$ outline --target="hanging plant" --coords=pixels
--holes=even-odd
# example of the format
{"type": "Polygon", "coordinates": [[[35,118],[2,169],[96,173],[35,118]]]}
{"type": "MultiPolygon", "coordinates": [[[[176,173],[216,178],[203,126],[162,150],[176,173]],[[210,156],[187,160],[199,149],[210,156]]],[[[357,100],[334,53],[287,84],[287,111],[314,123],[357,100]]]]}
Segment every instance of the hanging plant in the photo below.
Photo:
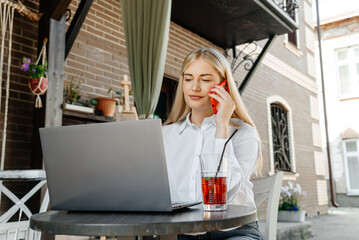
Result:
{"type": "Polygon", "coordinates": [[[41,51],[36,63],[33,64],[29,58],[23,57],[23,62],[21,66],[21,70],[25,72],[29,75],[29,87],[32,93],[36,95],[37,97],[36,96],[35,108],[42,108],[42,104],[41,100],[40,95],[42,95],[46,92],[47,88],[47,72],[46,49],[46,44],[47,40],[45,37],[44,42],[44,44],[41,51]],[[38,64],[39,61],[42,56],[42,64],[38,64]]]}
{"type": "Polygon", "coordinates": [[[32,64],[31,65],[31,61],[29,58],[23,57],[23,63],[21,66],[21,70],[26,72],[30,77],[34,79],[42,77],[46,77],[47,73],[47,68],[46,70],[47,65],[47,61],[44,65],[32,64]]]}

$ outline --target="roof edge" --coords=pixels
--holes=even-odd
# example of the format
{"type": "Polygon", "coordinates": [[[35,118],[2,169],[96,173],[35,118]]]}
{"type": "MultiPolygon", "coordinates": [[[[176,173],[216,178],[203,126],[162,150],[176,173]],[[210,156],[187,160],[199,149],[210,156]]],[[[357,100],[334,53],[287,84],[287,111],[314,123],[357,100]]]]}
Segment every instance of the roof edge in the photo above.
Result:
{"type": "MultiPolygon", "coordinates": [[[[320,24],[321,26],[324,25],[339,21],[350,18],[354,17],[359,16],[359,9],[355,9],[357,10],[354,10],[340,14],[327,18],[320,19],[320,24]]],[[[317,21],[314,21],[314,27],[318,26],[317,25],[317,21]]]]}

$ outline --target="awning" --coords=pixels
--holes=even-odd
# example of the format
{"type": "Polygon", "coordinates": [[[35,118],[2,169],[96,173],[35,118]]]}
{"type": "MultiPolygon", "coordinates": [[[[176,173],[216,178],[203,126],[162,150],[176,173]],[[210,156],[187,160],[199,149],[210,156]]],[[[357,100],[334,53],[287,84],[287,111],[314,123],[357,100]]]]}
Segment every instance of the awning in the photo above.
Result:
{"type": "Polygon", "coordinates": [[[172,0],[172,11],[171,20],[190,31],[197,34],[224,49],[233,47],[243,43],[265,39],[272,35],[280,35],[291,32],[299,27],[288,13],[280,7],[272,0],[172,0]]]}

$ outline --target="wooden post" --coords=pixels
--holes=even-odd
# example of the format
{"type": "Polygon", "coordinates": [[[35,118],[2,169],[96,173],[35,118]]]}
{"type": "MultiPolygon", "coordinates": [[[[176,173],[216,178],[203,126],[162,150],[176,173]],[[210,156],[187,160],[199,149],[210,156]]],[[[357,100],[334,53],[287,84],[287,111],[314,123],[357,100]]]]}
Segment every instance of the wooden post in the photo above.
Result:
{"type": "Polygon", "coordinates": [[[124,75],[124,79],[125,80],[121,81],[122,86],[123,84],[124,86],[125,108],[123,111],[124,113],[128,112],[127,113],[131,112],[129,102],[130,104],[129,95],[129,86],[131,86],[131,82],[129,81],[128,80],[128,76],[126,75],[124,75]]]}
{"type": "Polygon", "coordinates": [[[131,86],[131,82],[128,80],[128,76],[126,75],[124,75],[124,80],[120,82],[123,86],[124,84],[124,108],[123,110],[123,106],[119,106],[116,115],[116,121],[133,120],[138,120],[138,118],[137,111],[135,107],[130,108],[130,104],[129,87],[131,86]]]}
{"type": "Polygon", "coordinates": [[[59,22],[53,19],[50,19],[49,47],[48,68],[48,88],[46,96],[45,126],[45,127],[54,126],[62,126],[62,110],[61,105],[63,102],[64,72],[65,41],[66,32],[65,17],[64,15],[59,22]]]}
{"type": "MultiPolygon", "coordinates": [[[[35,169],[39,169],[43,168],[42,153],[39,132],[39,128],[46,126],[60,126],[62,123],[62,111],[59,103],[62,103],[63,95],[64,62],[65,42],[66,27],[64,17],[59,22],[49,18],[62,0],[40,0],[39,11],[45,13],[43,17],[40,19],[38,29],[38,53],[41,49],[43,40],[45,37],[49,39],[48,44],[48,85],[48,89],[46,94],[41,96],[43,105],[43,108],[38,109],[34,108],[34,122],[32,142],[31,164],[31,168],[35,169]]],[[[54,239],[54,234],[42,234],[42,238],[47,240],[54,239]]],[[[40,194],[37,197],[33,196],[32,202],[40,204],[40,194]]]]}

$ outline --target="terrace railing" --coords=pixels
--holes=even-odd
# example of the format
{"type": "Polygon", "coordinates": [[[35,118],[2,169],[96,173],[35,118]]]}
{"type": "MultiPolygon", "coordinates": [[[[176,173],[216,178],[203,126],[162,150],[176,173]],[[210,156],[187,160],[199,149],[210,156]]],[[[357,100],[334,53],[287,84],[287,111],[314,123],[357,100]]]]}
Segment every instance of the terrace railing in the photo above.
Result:
{"type": "Polygon", "coordinates": [[[297,0],[271,0],[276,4],[286,12],[287,12],[289,16],[293,19],[295,19],[295,12],[298,7],[297,0]]]}
{"type": "MultiPolygon", "coordinates": [[[[12,240],[17,239],[34,240],[40,239],[41,234],[30,229],[29,226],[29,220],[33,213],[32,213],[25,203],[40,190],[46,183],[46,175],[44,170],[7,170],[5,171],[0,171],[0,198],[3,194],[13,202],[13,206],[8,209],[5,213],[0,216],[0,240],[12,240]],[[29,181],[39,181],[36,185],[21,198],[18,197],[3,184],[3,182],[27,182],[29,181]],[[13,218],[19,211],[18,221],[10,222],[11,218],[13,218]],[[28,220],[21,220],[24,213],[28,220]]],[[[47,187],[46,191],[43,197],[39,212],[43,212],[47,210],[49,203],[49,197],[47,187]]]]}

